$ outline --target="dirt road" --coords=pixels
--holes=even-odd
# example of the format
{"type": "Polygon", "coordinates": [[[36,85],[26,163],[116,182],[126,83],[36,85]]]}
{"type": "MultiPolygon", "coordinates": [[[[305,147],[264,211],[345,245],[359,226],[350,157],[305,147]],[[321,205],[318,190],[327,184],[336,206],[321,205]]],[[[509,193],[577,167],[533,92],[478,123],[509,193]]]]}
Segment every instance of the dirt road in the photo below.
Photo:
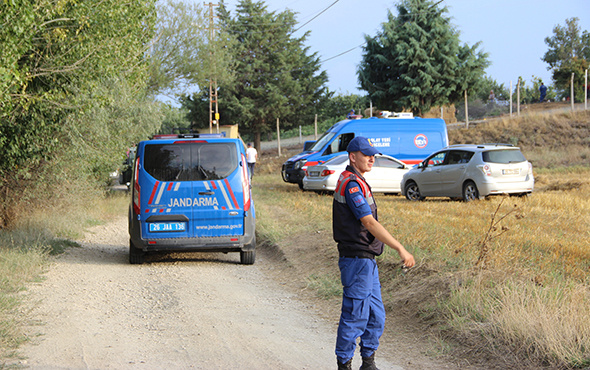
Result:
{"type": "MultiPolygon", "coordinates": [[[[333,347],[336,323],[322,319],[313,305],[300,300],[264,271],[272,268],[272,262],[261,251],[254,266],[239,265],[239,254],[196,254],[187,259],[162,258],[139,266],[127,264],[127,235],[126,219],[122,218],[93,229],[82,243],[82,248],[75,248],[56,258],[42,282],[32,287],[28,293],[37,303],[32,313],[39,325],[30,327],[32,342],[24,347],[22,352],[27,358],[19,363],[32,368],[53,369],[124,369],[129,368],[152,369],[333,369],[335,362],[333,347]]],[[[402,369],[381,356],[379,364],[382,369],[402,369]]],[[[356,359],[354,364],[357,369],[361,362],[356,359]]]]}

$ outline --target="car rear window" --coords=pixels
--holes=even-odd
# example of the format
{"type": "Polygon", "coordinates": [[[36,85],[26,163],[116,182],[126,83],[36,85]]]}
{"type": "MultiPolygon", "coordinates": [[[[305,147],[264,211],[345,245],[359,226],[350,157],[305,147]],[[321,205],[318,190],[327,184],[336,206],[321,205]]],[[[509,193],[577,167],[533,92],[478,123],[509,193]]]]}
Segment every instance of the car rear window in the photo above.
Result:
{"type": "Polygon", "coordinates": [[[339,155],[330,159],[323,164],[328,165],[338,165],[343,163],[347,161],[349,157],[347,156],[349,155],[339,155]]]}
{"type": "Polygon", "coordinates": [[[158,144],[150,144],[145,146],[143,163],[145,171],[155,178],[160,181],[194,181],[217,180],[225,178],[231,174],[237,167],[238,163],[236,147],[234,143],[216,143],[192,142],[190,143],[158,144]]]}
{"type": "Polygon", "coordinates": [[[520,150],[510,149],[505,150],[500,150],[486,151],[482,152],[482,158],[484,162],[493,163],[502,163],[502,164],[523,162],[526,161],[524,156],[520,150]]]}

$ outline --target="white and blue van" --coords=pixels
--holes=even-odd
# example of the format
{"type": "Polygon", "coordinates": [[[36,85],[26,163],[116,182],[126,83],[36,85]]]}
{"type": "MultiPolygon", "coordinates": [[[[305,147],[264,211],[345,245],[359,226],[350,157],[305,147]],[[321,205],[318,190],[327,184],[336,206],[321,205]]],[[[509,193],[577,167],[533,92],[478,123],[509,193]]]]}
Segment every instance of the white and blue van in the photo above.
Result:
{"type": "Polygon", "coordinates": [[[137,147],[131,186],[132,195],[129,213],[129,263],[143,264],[146,252],[169,251],[207,251],[240,252],[240,263],[253,264],[255,260],[255,212],[243,142],[239,139],[216,138],[211,135],[163,135],[159,138],[140,142],[137,147]]]}
{"type": "Polygon", "coordinates": [[[303,180],[307,167],[323,163],[340,153],[346,151],[349,142],[356,136],[368,137],[381,153],[394,157],[407,164],[418,164],[430,154],[448,145],[447,125],[442,118],[421,118],[415,117],[410,113],[401,113],[388,118],[346,119],[335,124],[327,131],[308,149],[288,159],[282,166],[282,177],[285,182],[296,183],[303,189],[303,180]]]}

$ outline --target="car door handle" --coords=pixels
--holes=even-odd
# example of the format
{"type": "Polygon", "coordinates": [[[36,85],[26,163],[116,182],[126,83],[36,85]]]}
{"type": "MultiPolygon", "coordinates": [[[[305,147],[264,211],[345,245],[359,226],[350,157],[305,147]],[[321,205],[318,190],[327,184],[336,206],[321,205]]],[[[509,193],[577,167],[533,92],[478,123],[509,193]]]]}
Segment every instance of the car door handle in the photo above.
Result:
{"type": "Polygon", "coordinates": [[[203,191],[198,193],[200,194],[198,195],[214,195],[214,192],[212,191],[203,191]]]}

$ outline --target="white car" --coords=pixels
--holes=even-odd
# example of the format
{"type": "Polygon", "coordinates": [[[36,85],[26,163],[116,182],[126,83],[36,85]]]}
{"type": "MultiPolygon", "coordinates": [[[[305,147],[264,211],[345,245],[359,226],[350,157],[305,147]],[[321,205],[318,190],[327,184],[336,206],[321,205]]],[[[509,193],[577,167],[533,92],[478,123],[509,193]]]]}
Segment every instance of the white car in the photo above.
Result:
{"type": "Polygon", "coordinates": [[[470,201],[497,194],[526,195],[530,194],[534,188],[534,180],[532,164],[526,160],[519,148],[506,144],[485,144],[479,145],[464,144],[450,146],[434,153],[409,172],[404,175],[402,186],[403,194],[408,200],[417,201],[429,196],[440,197],[461,198],[466,201],[470,201]]]}
{"type": "MultiPolygon", "coordinates": [[[[384,155],[376,155],[374,164],[371,171],[365,173],[364,177],[374,193],[401,193],[401,181],[405,173],[409,171],[411,167],[396,159],[390,156],[384,155]]],[[[349,163],[348,157],[348,153],[344,153],[336,156],[322,164],[313,166],[307,168],[306,175],[303,180],[303,187],[305,190],[334,192],[339,177],[349,163]]]]}

